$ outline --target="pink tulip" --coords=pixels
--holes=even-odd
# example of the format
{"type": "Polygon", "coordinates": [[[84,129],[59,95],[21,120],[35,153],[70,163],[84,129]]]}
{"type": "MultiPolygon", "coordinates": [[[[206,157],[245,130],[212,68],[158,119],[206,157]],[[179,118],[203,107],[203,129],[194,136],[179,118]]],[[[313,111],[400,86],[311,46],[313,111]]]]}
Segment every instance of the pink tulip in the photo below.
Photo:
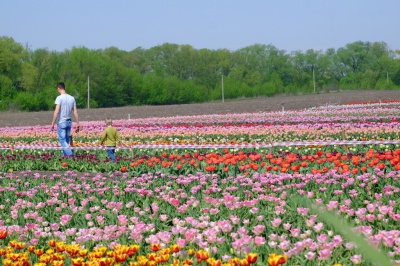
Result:
{"type": "Polygon", "coordinates": [[[265,227],[264,225],[256,225],[255,227],[254,225],[253,231],[255,235],[259,235],[263,233],[264,233],[265,227]]]}
{"type": "Polygon", "coordinates": [[[322,235],[317,235],[317,237],[316,237],[318,242],[321,243],[326,243],[327,241],[327,235],[325,234],[320,234],[322,235]]]}
{"type": "Polygon", "coordinates": [[[319,232],[324,228],[324,224],[321,222],[317,223],[317,224],[313,226],[314,231],[318,233],[319,232]]]}
{"type": "Polygon", "coordinates": [[[333,236],[332,243],[333,243],[335,247],[340,247],[338,246],[342,245],[343,241],[342,236],[338,235],[334,235],[336,236],[333,236]]]}
{"type": "Polygon", "coordinates": [[[232,223],[228,220],[221,220],[223,221],[218,221],[217,224],[219,228],[220,228],[222,232],[227,233],[231,231],[233,227],[231,224],[232,223]]]}
{"type": "Polygon", "coordinates": [[[318,256],[319,254],[318,260],[329,260],[331,255],[332,251],[328,249],[323,249],[319,251],[318,252],[318,256]]]}
{"type": "Polygon", "coordinates": [[[308,208],[299,207],[298,206],[297,211],[300,215],[306,216],[308,214],[309,210],[308,208]]]}
{"type": "Polygon", "coordinates": [[[362,260],[362,255],[354,255],[350,257],[350,259],[353,263],[354,264],[358,265],[361,264],[362,260]]]}
{"type": "Polygon", "coordinates": [[[366,220],[370,221],[368,222],[373,222],[375,219],[375,215],[371,214],[366,214],[368,215],[365,215],[366,220]]]}
{"type": "Polygon", "coordinates": [[[301,230],[298,228],[293,228],[290,230],[290,234],[291,233],[293,237],[298,237],[300,234],[301,230]]]}
{"type": "Polygon", "coordinates": [[[256,236],[254,238],[254,244],[257,246],[263,245],[267,242],[266,241],[264,237],[256,236]]]}
{"type": "Polygon", "coordinates": [[[117,216],[119,224],[122,225],[127,225],[128,221],[127,216],[125,215],[119,215],[117,216]]]}
{"type": "Polygon", "coordinates": [[[327,203],[326,205],[328,210],[333,210],[337,208],[338,206],[338,202],[336,201],[329,201],[328,205],[327,203]]]}
{"type": "Polygon", "coordinates": [[[284,229],[286,230],[290,230],[291,226],[291,224],[290,223],[287,223],[283,224],[284,229]]]}
{"type": "Polygon", "coordinates": [[[276,228],[279,227],[282,222],[282,220],[280,218],[276,218],[271,221],[272,226],[276,228]]]}
{"type": "Polygon", "coordinates": [[[305,254],[305,258],[308,260],[314,260],[316,257],[316,253],[314,252],[310,252],[312,251],[309,252],[305,254]]]}
{"type": "Polygon", "coordinates": [[[288,241],[283,241],[277,246],[283,251],[285,251],[289,249],[290,247],[290,242],[288,241]]]}

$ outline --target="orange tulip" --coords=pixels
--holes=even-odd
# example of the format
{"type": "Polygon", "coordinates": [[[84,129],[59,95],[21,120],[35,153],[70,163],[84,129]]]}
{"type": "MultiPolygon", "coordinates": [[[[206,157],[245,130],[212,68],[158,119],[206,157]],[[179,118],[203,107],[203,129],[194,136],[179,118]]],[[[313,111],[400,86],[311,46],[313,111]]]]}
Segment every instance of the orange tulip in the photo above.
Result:
{"type": "Polygon", "coordinates": [[[55,260],[60,260],[64,261],[66,258],[66,257],[65,253],[54,253],[52,259],[55,260]]]}
{"type": "Polygon", "coordinates": [[[188,249],[188,255],[191,256],[195,255],[195,251],[192,249],[188,249]]]}
{"type": "Polygon", "coordinates": [[[160,256],[161,262],[165,262],[169,261],[170,257],[170,254],[164,254],[160,256]]]}
{"type": "Polygon", "coordinates": [[[160,248],[161,247],[159,243],[157,244],[152,244],[150,245],[150,249],[153,251],[158,251],[160,248]]]}
{"type": "Polygon", "coordinates": [[[17,240],[12,240],[10,241],[9,242],[9,246],[15,248],[15,246],[17,242],[17,240]]]}
{"type": "Polygon", "coordinates": [[[49,263],[51,261],[52,257],[49,255],[45,254],[41,256],[40,255],[39,261],[43,263],[49,263]]]}
{"type": "Polygon", "coordinates": [[[209,258],[209,254],[208,252],[203,250],[200,250],[196,252],[196,257],[199,263],[203,260],[207,260],[209,258]]]}
{"type": "MultiPolygon", "coordinates": [[[[106,254],[107,257],[115,257],[116,256],[116,252],[114,251],[107,251],[106,254]]],[[[123,252],[119,252],[119,254],[123,254],[123,252]]]]}
{"type": "Polygon", "coordinates": [[[287,260],[287,256],[285,255],[280,255],[273,253],[269,255],[267,262],[269,266],[276,266],[284,264],[287,260]]]}
{"type": "Polygon", "coordinates": [[[34,253],[39,257],[44,254],[44,249],[36,249],[35,248],[34,253]]]}
{"type": "Polygon", "coordinates": [[[252,264],[256,262],[258,258],[258,254],[256,253],[248,253],[247,255],[247,259],[250,264],[252,264]]]}
{"type": "Polygon", "coordinates": [[[55,247],[57,242],[57,241],[53,239],[54,240],[49,240],[48,243],[50,247],[55,247]]]}
{"type": "Polygon", "coordinates": [[[12,261],[16,261],[19,260],[19,253],[12,253],[8,255],[8,259],[9,257],[12,261]]]}
{"type": "Polygon", "coordinates": [[[97,248],[93,251],[97,252],[102,254],[101,255],[100,257],[102,257],[107,251],[107,247],[105,246],[101,246],[97,248]]]}
{"type": "Polygon", "coordinates": [[[221,266],[221,260],[218,260],[214,258],[211,258],[207,259],[207,264],[210,266],[221,266]]]}
{"type": "Polygon", "coordinates": [[[79,252],[79,257],[83,258],[86,257],[89,252],[85,247],[84,249],[80,249],[79,252]]]}
{"type": "Polygon", "coordinates": [[[63,242],[56,242],[56,251],[59,252],[64,252],[65,250],[65,243],[63,242]]]}
{"type": "Polygon", "coordinates": [[[23,249],[25,247],[25,243],[23,242],[18,242],[15,244],[15,248],[19,250],[23,249]]]}
{"type": "Polygon", "coordinates": [[[72,261],[72,266],[81,266],[83,262],[83,258],[72,258],[71,263],[72,261]]]}
{"type": "Polygon", "coordinates": [[[128,256],[128,254],[124,253],[119,253],[121,254],[116,254],[115,259],[116,262],[123,262],[127,260],[128,256]]]}
{"type": "Polygon", "coordinates": [[[171,252],[176,253],[180,251],[180,246],[178,244],[174,244],[170,246],[171,252]]]}
{"type": "Polygon", "coordinates": [[[240,265],[243,266],[249,266],[250,264],[247,259],[248,258],[245,258],[240,260],[240,265]]]}
{"type": "Polygon", "coordinates": [[[51,255],[55,253],[55,250],[53,249],[47,249],[45,253],[48,255],[51,255]]]}
{"type": "Polygon", "coordinates": [[[188,265],[192,265],[193,264],[193,260],[189,259],[185,259],[185,264],[188,265]]]}
{"type": "Polygon", "coordinates": [[[148,260],[153,261],[155,261],[158,257],[157,253],[151,252],[153,253],[148,253],[147,256],[148,260]]]}
{"type": "Polygon", "coordinates": [[[240,264],[240,259],[237,257],[233,257],[235,258],[231,258],[229,261],[230,264],[234,266],[236,266],[240,264]]]}
{"type": "Polygon", "coordinates": [[[66,252],[73,258],[75,258],[78,253],[80,257],[86,257],[88,253],[88,250],[86,249],[80,249],[80,248],[79,244],[68,244],[70,245],[66,246],[66,252]]]}
{"type": "Polygon", "coordinates": [[[125,245],[118,245],[114,247],[115,254],[116,253],[120,254],[124,253],[128,253],[129,251],[129,246],[125,245]]]}
{"type": "Polygon", "coordinates": [[[127,254],[130,256],[132,256],[139,251],[140,247],[141,246],[137,245],[134,244],[129,246],[129,250],[127,254]]]}
{"type": "Polygon", "coordinates": [[[148,261],[147,266],[156,266],[157,264],[157,262],[155,261],[148,261]]]}
{"type": "Polygon", "coordinates": [[[54,260],[53,262],[52,260],[51,266],[63,266],[64,265],[64,261],[62,260],[54,260]]]}
{"type": "Polygon", "coordinates": [[[12,265],[12,260],[5,258],[4,258],[2,262],[4,266],[7,266],[12,265]]]}

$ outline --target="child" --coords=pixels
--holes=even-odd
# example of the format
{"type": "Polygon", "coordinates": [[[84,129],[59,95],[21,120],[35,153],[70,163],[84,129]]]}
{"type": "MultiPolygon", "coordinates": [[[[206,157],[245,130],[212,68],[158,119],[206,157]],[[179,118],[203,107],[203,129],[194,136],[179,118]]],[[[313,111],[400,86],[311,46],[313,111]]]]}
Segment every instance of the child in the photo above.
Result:
{"type": "Polygon", "coordinates": [[[106,128],[103,133],[100,141],[100,145],[102,145],[105,141],[107,148],[107,152],[110,158],[114,163],[115,161],[115,149],[117,142],[121,143],[121,140],[118,132],[117,129],[112,126],[112,120],[108,117],[105,121],[107,127],[106,128]]]}

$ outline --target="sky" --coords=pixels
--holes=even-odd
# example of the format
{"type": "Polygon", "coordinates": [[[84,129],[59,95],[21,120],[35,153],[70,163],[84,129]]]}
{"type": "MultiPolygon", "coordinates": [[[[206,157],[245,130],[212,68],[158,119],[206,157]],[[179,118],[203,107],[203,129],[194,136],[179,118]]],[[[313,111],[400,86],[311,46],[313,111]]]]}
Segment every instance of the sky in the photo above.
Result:
{"type": "Polygon", "coordinates": [[[371,42],[385,42],[390,50],[400,50],[400,0],[196,0],[75,0],[0,0],[0,37],[11,37],[17,42],[33,50],[42,48],[60,52],[77,47],[85,47],[91,49],[104,49],[116,46],[119,50],[130,51],[140,47],[146,49],[168,43],[182,45],[190,45],[196,49],[227,49],[233,51],[256,44],[274,45],[278,49],[288,52],[303,51],[310,49],[325,51],[330,48],[338,49],[356,41],[371,42]]]}

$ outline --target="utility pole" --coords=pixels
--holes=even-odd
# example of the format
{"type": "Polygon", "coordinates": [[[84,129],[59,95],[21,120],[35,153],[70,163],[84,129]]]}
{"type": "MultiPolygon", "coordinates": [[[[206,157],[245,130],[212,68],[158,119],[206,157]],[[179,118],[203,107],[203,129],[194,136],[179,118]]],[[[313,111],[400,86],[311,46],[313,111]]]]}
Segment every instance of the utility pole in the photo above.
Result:
{"type": "Polygon", "coordinates": [[[222,82],[221,80],[222,86],[222,102],[224,102],[224,88],[223,77],[224,77],[222,74],[222,82]]]}
{"type": "Polygon", "coordinates": [[[314,68],[315,70],[315,66],[313,63],[312,67],[313,73],[312,71],[313,79],[313,86],[314,94],[316,92],[315,81],[315,72],[314,68]]]}
{"type": "Polygon", "coordinates": [[[88,96],[87,105],[87,109],[91,108],[90,107],[90,89],[89,74],[88,76],[88,96]]]}

